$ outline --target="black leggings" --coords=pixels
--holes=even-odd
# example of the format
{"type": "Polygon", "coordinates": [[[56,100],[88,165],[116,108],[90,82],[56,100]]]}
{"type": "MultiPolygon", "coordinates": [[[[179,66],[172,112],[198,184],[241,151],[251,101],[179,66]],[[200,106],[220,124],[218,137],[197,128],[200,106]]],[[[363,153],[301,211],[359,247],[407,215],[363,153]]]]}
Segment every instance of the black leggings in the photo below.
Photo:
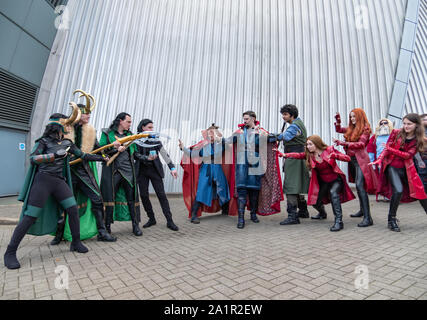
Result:
{"type": "MultiPolygon", "coordinates": [[[[407,183],[408,179],[405,168],[396,168],[389,165],[386,169],[385,172],[387,176],[388,180],[391,185],[392,189],[392,195],[390,203],[389,214],[390,217],[396,217],[397,210],[401,200],[403,193],[404,188],[402,183],[407,183]]],[[[427,213],[427,199],[419,200],[426,213],[427,213]]]]}
{"type": "Polygon", "coordinates": [[[322,204],[322,200],[329,194],[332,203],[333,209],[336,205],[337,206],[341,207],[340,198],[340,193],[343,187],[343,183],[341,177],[338,177],[337,179],[331,182],[325,182],[323,181],[319,178],[320,187],[317,200],[315,207],[316,207],[320,208],[322,204]]]}
{"type": "Polygon", "coordinates": [[[349,168],[351,173],[354,178],[355,176],[355,181],[357,193],[359,198],[360,208],[363,212],[365,210],[369,212],[364,212],[365,216],[366,214],[370,216],[370,210],[368,194],[367,193],[364,186],[365,182],[365,179],[362,171],[359,165],[355,156],[353,156],[352,158],[351,156],[351,160],[349,163],[349,168]]]}
{"type": "Polygon", "coordinates": [[[135,201],[135,195],[134,190],[127,180],[118,172],[117,171],[114,175],[113,180],[113,184],[114,190],[116,193],[120,186],[122,186],[124,190],[126,198],[128,202],[132,202],[135,201]]]}

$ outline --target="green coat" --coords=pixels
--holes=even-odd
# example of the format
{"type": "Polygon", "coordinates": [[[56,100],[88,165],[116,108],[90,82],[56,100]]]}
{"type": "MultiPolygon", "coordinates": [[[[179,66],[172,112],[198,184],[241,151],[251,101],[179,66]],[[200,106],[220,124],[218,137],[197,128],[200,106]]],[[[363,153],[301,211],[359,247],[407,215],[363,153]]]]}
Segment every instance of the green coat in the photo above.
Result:
{"type": "MultiPolygon", "coordinates": [[[[285,177],[283,190],[284,194],[289,194],[293,195],[298,194],[308,194],[310,179],[308,170],[306,165],[305,160],[301,160],[288,158],[289,159],[285,159],[284,170],[285,177]]],[[[287,142],[284,141],[285,149],[290,149],[290,152],[294,152],[292,149],[296,150],[301,149],[301,150],[295,152],[301,152],[303,153],[307,138],[306,127],[300,119],[297,119],[292,123],[298,126],[301,131],[301,135],[297,136],[291,140],[287,142]]]]}
{"type": "MultiPolygon", "coordinates": [[[[39,236],[56,233],[57,223],[61,216],[62,208],[60,204],[51,196],[48,199],[44,207],[40,208],[33,207],[28,205],[28,200],[29,196],[37,169],[37,165],[31,164],[27,172],[24,184],[19,195],[18,200],[24,202],[20,217],[20,221],[26,215],[37,218],[35,224],[31,227],[27,233],[32,235],[39,236]]],[[[69,162],[69,156],[67,156],[64,161],[64,176],[68,185],[72,188],[72,183],[69,162]]],[[[34,147],[33,152],[38,146],[37,142],[34,147]]]]}
{"type": "MultiPolygon", "coordinates": [[[[127,201],[123,188],[121,187],[117,190],[113,190],[113,174],[115,170],[114,162],[109,166],[103,164],[101,180],[101,191],[106,212],[106,224],[112,223],[115,221],[132,221],[129,211],[127,201]]],[[[134,191],[135,201],[135,216],[138,223],[140,222],[140,208],[138,187],[136,179],[135,170],[134,159],[133,155],[136,150],[136,147],[133,143],[129,148],[131,163],[133,171],[133,179],[132,183],[134,191]]],[[[116,140],[114,130],[106,129],[101,133],[100,146],[104,146],[112,143],[116,140]]],[[[126,132],[127,137],[133,134],[130,132],[126,132]]],[[[106,153],[108,153],[107,149],[106,153]]]]}

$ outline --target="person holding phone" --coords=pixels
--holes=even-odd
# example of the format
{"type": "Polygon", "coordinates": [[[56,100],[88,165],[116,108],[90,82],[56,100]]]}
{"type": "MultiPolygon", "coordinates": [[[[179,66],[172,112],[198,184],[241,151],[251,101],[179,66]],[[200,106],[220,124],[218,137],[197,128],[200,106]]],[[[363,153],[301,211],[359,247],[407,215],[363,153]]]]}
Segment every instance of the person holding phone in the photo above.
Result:
{"type": "MultiPolygon", "coordinates": [[[[168,228],[174,231],[178,231],[179,229],[173,221],[169,203],[165,192],[163,180],[165,176],[162,163],[159,158],[159,154],[160,154],[168,166],[174,179],[178,178],[177,170],[176,168],[162,144],[155,136],[152,136],[147,139],[143,145],[136,144],[137,148],[137,152],[135,153],[137,182],[139,186],[140,194],[144,209],[146,212],[149,219],[147,223],[143,225],[143,228],[147,228],[156,225],[156,221],[154,211],[149,196],[149,183],[151,182],[158,198],[164,215],[166,219],[168,228]]],[[[138,133],[145,132],[153,132],[154,128],[153,120],[148,119],[144,119],[140,121],[137,129],[138,133]]]]}

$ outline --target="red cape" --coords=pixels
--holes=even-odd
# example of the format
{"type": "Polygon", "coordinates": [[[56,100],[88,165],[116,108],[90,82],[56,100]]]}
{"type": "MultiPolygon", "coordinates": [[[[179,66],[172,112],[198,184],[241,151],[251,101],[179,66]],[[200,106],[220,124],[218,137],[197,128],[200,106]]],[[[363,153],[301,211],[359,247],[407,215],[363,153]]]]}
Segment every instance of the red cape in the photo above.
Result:
{"type": "MultiPolygon", "coordinates": [[[[424,188],[423,184],[418,174],[412,157],[404,161],[406,173],[408,178],[407,184],[403,183],[403,194],[401,200],[402,203],[406,203],[427,198],[424,188]]],[[[381,169],[379,181],[380,181],[378,193],[390,199],[392,195],[392,188],[389,182],[385,173],[385,170],[389,164],[393,161],[394,156],[385,149],[380,157],[380,159],[384,153],[384,156],[381,165],[381,169]]],[[[391,133],[387,143],[390,147],[396,149],[400,149],[401,142],[401,138],[397,139],[397,136],[400,130],[396,129],[391,133]]]]}
{"type": "MultiPolygon", "coordinates": [[[[183,182],[182,182],[184,202],[189,212],[189,218],[191,218],[191,208],[196,199],[199,176],[199,170],[201,165],[201,161],[197,159],[190,159],[185,153],[181,161],[181,166],[184,171],[183,182]]],[[[234,159],[231,164],[230,161],[225,161],[227,152],[224,152],[222,160],[222,168],[229,186],[230,201],[229,208],[229,215],[233,216],[237,215],[238,208],[237,205],[237,198],[233,197],[235,186],[235,172],[234,159]]],[[[219,212],[221,209],[218,198],[217,200],[212,200],[212,205],[210,208],[202,203],[197,215],[201,217],[202,212],[213,213],[219,212]]],[[[190,147],[190,150],[197,148],[202,148],[207,142],[205,139],[195,145],[190,147]]]]}

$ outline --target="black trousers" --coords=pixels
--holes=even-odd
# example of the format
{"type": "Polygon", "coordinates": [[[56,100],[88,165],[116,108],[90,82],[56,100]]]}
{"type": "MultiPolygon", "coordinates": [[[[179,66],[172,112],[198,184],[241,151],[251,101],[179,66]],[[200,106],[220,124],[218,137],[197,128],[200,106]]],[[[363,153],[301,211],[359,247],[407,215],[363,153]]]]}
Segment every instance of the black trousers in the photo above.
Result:
{"type": "Polygon", "coordinates": [[[73,189],[75,190],[79,190],[91,200],[92,207],[92,211],[97,210],[102,210],[103,212],[103,200],[100,194],[98,194],[78,178],[74,179],[73,180],[73,189]]]}
{"type": "Polygon", "coordinates": [[[340,198],[340,193],[343,187],[343,182],[340,176],[339,178],[331,182],[325,182],[319,179],[320,186],[317,201],[315,207],[319,209],[322,205],[322,199],[328,196],[328,192],[330,197],[333,210],[335,215],[343,213],[342,212],[340,198]]]}
{"type": "Polygon", "coordinates": [[[260,190],[255,189],[239,188],[237,189],[238,195],[238,210],[244,212],[247,200],[247,196],[249,196],[249,200],[251,208],[251,213],[253,214],[257,212],[259,195],[260,190]]]}
{"type": "Polygon", "coordinates": [[[353,156],[350,161],[348,165],[351,173],[354,178],[355,176],[355,183],[360,205],[360,210],[364,213],[365,217],[366,215],[370,216],[370,210],[368,194],[367,193],[364,186],[365,182],[364,176],[362,170],[359,165],[355,156],[353,156]]]}
{"type": "MultiPolygon", "coordinates": [[[[391,185],[392,189],[392,196],[390,202],[389,217],[394,218],[396,217],[397,210],[401,200],[403,193],[403,188],[404,190],[403,183],[408,184],[408,179],[405,168],[396,168],[389,165],[386,169],[385,172],[387,176],[388,180],[391,185]]],[[[419,200],[426,213],[427,213],[427,199],[419,200]]]]}
{"type": "Polygon", "coordinates": [[[134,202],[135,200],[135,194],[133,188],[125,178],[118,172],[115,172],[113,178],[113,189],[116,193],[120,186],[124,189],[125,195],[128,202],[134,202]]]}
{"type": "Polygon", "coordinates": [[[164,215],[167,221],[172,221],[172,215],[167,197],[165,192],[163,178],[159,175],[154,166],[140,166],[140,172],[138,176],[138,182],[142,203],[147,215],[151,219],[155,219],[154,214],[153,208],[151,202],[149,198],[149,184],[151,180],[151,182],[158,198],[164,215]]]}

